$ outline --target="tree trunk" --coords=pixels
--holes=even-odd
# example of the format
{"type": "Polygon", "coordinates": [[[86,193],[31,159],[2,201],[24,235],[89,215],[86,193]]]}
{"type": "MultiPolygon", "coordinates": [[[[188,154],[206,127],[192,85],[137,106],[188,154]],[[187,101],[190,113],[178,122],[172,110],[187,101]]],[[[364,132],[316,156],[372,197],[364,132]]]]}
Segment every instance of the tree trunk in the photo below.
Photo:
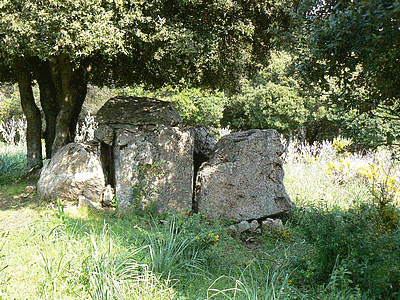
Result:
{"type": "Polygon", "coordinates": [[[50,62],[37,59],[31,63],[33,67],[34,71],[34,76],[38,83],[40,92],[40,100],[41,104],[45,117],[46,125],[46,129],[44,133],[45,144],[46,150],[46,157],[51,159],[52,146],[55,138],[56,128],[56,122],[57,116],[60,110],[60,106],[57,100],[57,91],[52,75],[51,71],[50,62]]]}
{"type": "Polygon", "coordinates": [[[18,69],[14,70],[18,81],[22,109],[27,119],[27,131],[26,135],[27,151],[27,172],[30,172],[42,167],[42,151],[41,134],[42,124],[40,111],[35,102],[31,84],[32,84],[32,79],[30,71],[27,64],[21,60],[17,65],[18,69]]]}
{"type": "Polygon", "coordinates": [[[75,69],[69,59],[67,55],[60,55],[51,62],[52,66],[53,78],[56,78],[57,97],[60,104],[60,109],[56,121],[56,127],[55,138],[52,147],[52,155],[54,155],[58,149],[73,141],[75,134],[76,126],[81,109],[87,93],[88,71],[83,65],[75,69]]]}
{"type": "Polygon", "coordinates": [[[72,138],[74,140],[76,133],[76,128],[82,108],[84,102],[87,94],[87,79],[85,73],[87,71],[82,68],[77,70],[75,75],[74,90],[75,95],[76,99],[76,103],[73,108],[72,115],[69,126],[72,138]]]}

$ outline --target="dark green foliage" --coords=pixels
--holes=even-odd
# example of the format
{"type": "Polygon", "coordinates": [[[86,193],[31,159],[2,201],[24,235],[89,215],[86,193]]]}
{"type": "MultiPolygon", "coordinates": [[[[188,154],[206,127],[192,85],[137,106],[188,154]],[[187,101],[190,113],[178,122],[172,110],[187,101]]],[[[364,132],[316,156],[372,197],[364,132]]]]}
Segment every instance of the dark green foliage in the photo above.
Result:
{"type": "Polygon", "coordinates": [[[400,6],[398,2],[382,0],[352,1],[347,0],[323,1],[302,1],[298,16],[304,24],[305,35],[309,43],[309,57],[305,58],[304,65],[310,73],[320,80],[326,79],[330,76],[339,78],[344,88],[351,89],[358,87],[365,89],[377,99],[388,100],[399,98],[398,86],[400,82],[397,74],[399,70],[398,58],[399,60],[400,33],[399,22],[400,6]]]}
{"type": "Polygon", "coordinates": [[[338,114],[337,119],[341,124],[341,132],[343,136],[352,139],[354,143],[359,149],[367,148],[375,148],[382,145],[397,145],[400,138],[399,131],[400,133],[399,123],[397,119],[391,119],[390,116],[380,110],[376,110],[366,113],[360,113],[356,110],[349,110],[340,115],[338,114]]]}
{"type": "MultiPolygon", "coordinates": [[[[396,137],[393,130],[387,130],[384,124],[379,124],[378,117],[385,123],[391,124],[393,120],[398,121],[400,114],[399,69],[400,50],[400,5],[398,1],[375,0],[360,1],[340,0],[325,1],[313,0],[300,1],[300,7],[296,15],[300,31],[297,32],[298,52],[298,67],[304,78],[308,83],[316,84],[327,92],[333,102],[337,103],[341,112],[346,113],[351,110],[361,116],[361,121],[352,123],[350,118],[346,121],[352,136],[357,137],[356,130],[362,131],[363,120],[371,118],[378,132],[378,138],[374,140],[371,133],[367,133],[360,143],[374,145],[382,142],[391,144],[396,137]]],[[[368,128],[373,129],[373,125],[368,128]]]]}
{"type": "Polygon", "coordinates": [[[241,93],[232,97],[232,100],[225,109],[222,123],[224,126],[229,125],[236,130],[246,130],[252,128],[260,128],[258,129],[272,128],[286,133],[299,132],[307,120],[306,98],[302,97],[299,90],[299,86],[295,78],[289,74],[288,66],[291,62],[291,57],[286,54],[282,53],[273,55],[270,65],[251,80],[246,80],[241,83],[241,93]]]}
{"type": "Polygon", "coordinates": [[[36,58],[43,61],[49,61],[63,55],[76,65],[90,66],[92,75],[91,80],[100,85],[107,85],[113,82],[121,85],[143,83],[159,86],[166,82],[177,83],[183,77],[191,82],[218,87],[234,87],[235,83],[243,74],[251,72],[260,63],[264,64],[269,52],[275,44],[277,33],[288,29],[291,25],[290,14],[294,7],[290,1],[269,2],[261,0],[241,1],[237,2],[216,0],[210,1],[92,1],[46,1],[42,3],[35,1],[26,1],[19,3],[7,0],[0,7],[1,22],[0,47],[0,55],[4,64],[1,80],[10,81],[16,58],[36,58]]]}
{"type": "Polygon", "coordinates": [[[308,207],[296,212],[292,221],[302,232],[307,242],[311,243],[315,249],[303,263],[300,269],[306,278],[319,284],[328,283],[335,266],[344,268],[351,276],[353,287],[358,286],[362,292],[369,295],[369,299],[392,299],[399,295],[400,289],[398,283],[400,279],[400,263],[398,259],[400,252],[399,210],[389,205],[383,211],[372,205],[363,204],[356,208],[345,211],[338,210],[328,211],[323,208],[314,208],[308,207]]]}

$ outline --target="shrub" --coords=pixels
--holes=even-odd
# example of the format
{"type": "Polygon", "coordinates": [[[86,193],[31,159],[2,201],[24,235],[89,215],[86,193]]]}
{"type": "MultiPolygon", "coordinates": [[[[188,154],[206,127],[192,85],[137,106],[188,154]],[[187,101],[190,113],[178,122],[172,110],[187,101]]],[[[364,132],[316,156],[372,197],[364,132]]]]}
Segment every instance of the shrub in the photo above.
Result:
{"type": "Polygon", "coordinates": [[[272,56],[272,62],[270,66],[262,71],[251,80],[243,80],[241,87],[241,93],[232,97],[231,101],[226,107],[224,111],[224,116],[221,122],[223,126],[229,125],[232,129],[239,130],[245,130],[253,128],[263,129],[270,128],[276,129],[283,133],[300,133],[307,121],[309,113],[306,106],[306,98],[299,93],[300,87],[295,78],[289,74],[289,70],[288,65],[290,65],[291,59],[289,55],[282,53],[280,55],[276,54],[272,56]]]}
{"type": "Polygon", "coordinates": [[[342,135],[353,140],[353,143],[360,149],[366,148],[371,149],[375,149],[379,146],[396,144],[400,137],[399,132],[400,132],[399,123],[397,121],[378,109],[373,110],[368,113],[363,113],[356,110],[350,110],[346,109],[341,111],[342,113],[338,115],[339,122],[342,124],[341,127],[342,135]]]}
{"type": "Polygon", "coordinates": [[[176,89],[171,91],[175,92],[170,96],[165,97],[164,99],[173,102],[184,120],[184,124],[188,126],[204,125],[216,128],[220,128],[220,120],[222,119],[224,107],[227,102],[227,97],[221,92],[217,91],[213,92],[196,88],[185,88],[183,89],[176,89]]]}
{"type": "Polygon", "coordinates": [[[400,263],[397,258],[400,248],[400,236],[398,226],[399,211],[392,208],[391,213],[387,213],[388,217],[381,213],[376,206],[364,204],[356,208],[343,211],[338,209],[327,212],[324,208],[315,208],[309,207],[302,210],[294,219],[299,228],[303,232],[305,239],[315,247],[315,251],[304,266],[303,270],[308,273],[311,280],[320,284],[329,282],[335,267],[344,268],[352,275],[353,287],[357,286],[365,293],[369,293],[369,296],[387,299],[400,292],[400,287],[396,283],[400,278],[400,263]]]}
{"type": "Polygon", "coordinates": [[[399,203],[400,182],[395,174],[400,171],[400,166],[394,153],[378,147],[377,151],[367,152],[363,155],[350,154],[347,150],[350,141],[344,141],[336,139],[332,145],[335,151],[335,156],[326,164],[325,173],[334,178],[339,184],[354,180],[358,180],[369,187],[371,194],[379,206],[382,207],[389,203],[399,203]]]}
{"type": "MultiPolygon", "coordinates": [[[[288,152],[286,160],[290,176],[296,173],[295,184],[305,185],[307,189],[301,188],[291,191],[294,186],[289,185],[289,191],[297,204],[290,213],[289,221],[292,225],[294,232],[300,233],[300,237],[309,248],[302,258],[292,262],[297,266],[293,276],[294,283],[301,286],[315,287],[315,298],[328,299],[396,299],[399,295],[399,270],[400,264],[397,257],[400,252],[400,235],[399,224],[400,212],[396,202],[390,195],[391,191],[389,187],[394,184],[393,180],[398,169],[398,164],[389,151],[383,149],[373,152],[366,152],[362,155],[348,152],[350,142],[342,139],[336,139],[334,142],[314,145],[300,144],[293,141],[288,144],[288,152]],[[320,173],[325,167],[325,175],[320,173]]],[[[285,178],[286,183],[291,178],[285,178]]]]}

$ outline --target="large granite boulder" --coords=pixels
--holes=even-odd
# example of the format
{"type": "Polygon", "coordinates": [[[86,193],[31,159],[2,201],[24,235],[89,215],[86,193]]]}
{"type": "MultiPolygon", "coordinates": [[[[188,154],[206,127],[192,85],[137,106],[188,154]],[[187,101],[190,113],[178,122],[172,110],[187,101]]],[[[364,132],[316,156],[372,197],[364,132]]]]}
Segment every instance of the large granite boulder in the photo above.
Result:
{"type": "Polygon", "coordinates": [[[86,145],[75,143],[71,143],[58,150],[51,160],[47,161],[41,171],[40,177],[37,186],[37,192],[39,197],[46,199],[58,199],[76,201],[83,197],[87,200],[97,203],[101,201],[101,195],[105,185],[105,180],[101,162],[99,156],[99,149],[98,145],[86,145]]]}
{"type": "Polygon", "coordinates": [[[125,126],[116,129],[116,141],[114,147],[114,158],[116,190],[116,197],[121,209],[138,205],[145,206],[155,201],[158,213],[171,212],[189,212],[192,207],[193,179],[193,138],[190,130],[176,127],[169,127],[161,124],[159,125],[125,126]]]}
{"type": "Polygon", "coordinates": [[[283,182],[284,173],[280,157],[284,150],[277,130],[250,130],[223,136],[216,145],[213,156],[209,161],[203,164],[198,173],[196,184],[196,195],[195,199],[199,212],[211,219],[220,219],[234,221],[261,219],[285,212],[291,209],[292,204],[284,188],[283,182]]]}
{"type": "Polygon", "coordinates": [[[110,125],[115,124],[141,125],[158,124],[163,124],[169,126],[175,126],[182,122],[182,118],[181,117],[171,102],[169,102],[151,98],[135,97],[126,97],[120,96],[109,99],[100,109],[95,118],[98,123],[110,125]]]}

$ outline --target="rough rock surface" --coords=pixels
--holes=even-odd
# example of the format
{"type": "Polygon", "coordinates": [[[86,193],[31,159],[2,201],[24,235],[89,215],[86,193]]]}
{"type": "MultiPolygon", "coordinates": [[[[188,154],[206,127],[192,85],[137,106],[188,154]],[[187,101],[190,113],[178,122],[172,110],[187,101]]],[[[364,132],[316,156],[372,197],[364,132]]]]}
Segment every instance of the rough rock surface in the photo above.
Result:
{"type": "Polygon", "coordinates": [[[206,161],[210,159],[213,153],[215,146],[217,142],[217,139],[207,127],[203,126],[198,126],[191,128],[194,138],[194,156],[198,157],[202,162],[206,161]]]}
{"type": "Polygon", "coordinates": [[[209,162],[203,164],[198,173],[196,184],[196,200],[199,212],[211,219],[220,219],[234,221],[260,219],[279,214],[291,209],[292,204],[284,188],[283,181],[284,173],[280,157],[283,152],[283,148],[278,132],[274,130],[250,130],[228,135],[220,139],[215,147],[214,155],[209,162]]]}
{"type": "Polygon", "coordinates": [[[37,186],[37,192],[39,197],[46,199],[60,199],[77,201],[82,196],[90,201],[97,202],[101,201],[101,195],[105,185],[105,181],[101,163],[99,157],[98,146],[94,145],[87,145],[71,143],[58,150],[51,160],[47,161],[41,171],[40,177],[37,186]]]}
{"type": "Polygon", "coordinates": [[[105,124],[101,124],[97,129],[95,132],[94,136],[97,140],[106,144],[107,145],[112,146],[114,141],[114,132],[113,128],[105,124]]]}
{"type": "Polygon", "coordinates": [[[136,205],[146,205],[155,198],[157,209],[159,213],[180,211],[185,212],[190,211],[192,206],[193,180],[193,138],[190,130],[162,125],[146,125],[144,126],[122,126],[116,129],[116,141],[114,146],[115,180],[116,197],[120,207],[124,209],[136,205]]]}
{"type": "Polygon", "coordinates": [[[151,98],[133,97],[123,97],[121,96],[112,98],[105,103],[98,112],[96,116],[96,121],[100,124],[105,124],[109,125],[114,124],[144,125],[153,124],[163,124],[169,126],[175,126],[182,122],[182,118],[172,104],[172,103],[151,98]]]}

